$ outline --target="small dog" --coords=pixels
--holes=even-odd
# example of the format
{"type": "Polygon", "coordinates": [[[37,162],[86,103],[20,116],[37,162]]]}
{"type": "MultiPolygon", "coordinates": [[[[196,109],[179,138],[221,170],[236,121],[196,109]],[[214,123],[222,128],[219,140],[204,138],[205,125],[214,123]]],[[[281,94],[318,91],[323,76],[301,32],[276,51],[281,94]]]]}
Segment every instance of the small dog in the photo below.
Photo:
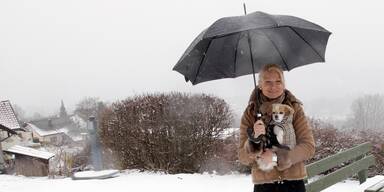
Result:
{"type": "Polygon", "coordinates": [[[276,136],[278,143],[282,145],[287,146],[291,149],[296,145],[296,137],[294,129],[292,123],[294,110],[289,106],[284,104],[272,104],[272,120],[270,124],[273,125],[273,131],[276,136]]]}
{"type": "MultiPolygon", "coordinates": [[[[272,104],[272,116],[271,121],[268,125],[266,129],[266,134],[261,135],[256,138],[254,137],[253,128],[248,128],[247,131],[251,152],[260,151],[260,155],[267,148],[274,150],[278,148],[289,150],[293,148],[296,144],[295,134],[292,123],[293,116],[294,110],[290,106],[283,104],[272,104]]],[[[273,167],[277,165],[276,162],[266,163],[260,159],[256,159],[258,165],[261,170],[265,171],[269,171],[273,169],[273,167]]]]}

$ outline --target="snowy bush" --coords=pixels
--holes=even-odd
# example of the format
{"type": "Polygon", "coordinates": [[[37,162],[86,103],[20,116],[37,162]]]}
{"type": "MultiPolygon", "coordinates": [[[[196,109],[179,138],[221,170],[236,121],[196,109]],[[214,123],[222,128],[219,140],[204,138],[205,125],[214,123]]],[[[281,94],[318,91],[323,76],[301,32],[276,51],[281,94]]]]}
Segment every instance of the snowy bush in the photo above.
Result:
{"type": "MultiPolygon", "coordinates": [[[[312,158],[305,163],[308,164],[314,162],[332,155],[344,150],[351,148],[365,142],[371,142],[373,146],[372,153],[376,158],[376,166],[369,168],[369,176],[380,175],[384,174],[384,144],[383,140],[384,136],[384,132],[372,131],[361,131],[348,129],[344,130],[337,129],[335,126],[322,120],[310,118],[309,122],[312,128],[315,141],[316,152],[313,158],[312,158]]],[[[209,170],[213,170],[219,173],[228,173],[234,171],[245,173],[250,173],[249,167],[243,166],[238,163],[237,158],[238,148],[237,150],[239,140],[237,132],[236,134],[223,140],[216,148],[215,156],[211,159],[207,165],[209,170]]],[[[330,172],[338,168],[336,168],[329,170],[330,172]]]]}
{"type": "Polygon", "coordinates": [[[204,163],[208,159],[214,154],[214,150],[221,141],[220,135],[224,129],[230,126],[232,119],[232,114],[228,105],[225,101],[216,97],[203,94],[198,95],[194,95],[178,93],[171,93],[169,94],[150,94],[132,97],[114,103],[104,111],[100,123],[100,135],[101,141],[105,147],[111,149],[117,157],[117,160],[122,168],[132,168],[144,170],[159,170],[171,173],[191,172],[196,172],[200,171],[204,163]]]}
{"type": "Polygon", "coordinates": [[[316,151],[315,156],[306,163],[311,163],[319,160],[342,151],[353,147],[365,142],[371,142],[373,146],[371,153],[375,156],[376,160],[376,165],[370,168],[368,174],[370,176],[372,176],[380,174],[384,174],[384,161],[383,144],[384,132],[374,131],[372,130],[364,131],[353,129],[343,129],[343,130],[335,128],[333,125],[317,119],[310,119],[310,123],[313,129],[314,139],[315,137],[316,151]]]}

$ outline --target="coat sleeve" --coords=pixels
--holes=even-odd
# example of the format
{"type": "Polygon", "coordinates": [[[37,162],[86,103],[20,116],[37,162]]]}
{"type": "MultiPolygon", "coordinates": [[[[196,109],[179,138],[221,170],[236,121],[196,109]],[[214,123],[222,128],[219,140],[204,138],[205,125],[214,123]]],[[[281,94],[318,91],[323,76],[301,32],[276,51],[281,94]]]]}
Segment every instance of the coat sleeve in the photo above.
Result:
{"type": "Polygon", "coordinates": [[[314,156],[315,150],[315,144],[313,135],[312,130],[306,117],[303,110],[302,106],[299,104],[295,104],[295,111],[293,121],[293,126],[295,130],[296,138],[296,146],[290,151],[289,152],[289,160],[290,158],[292,164],[295,164],[309,159],[314,156]]]}
{"type": "Polygon", "coordinates": [[[253,127],[254,118],[251,114],[250,107],[247,107],[247,108],[243,114],[241,120],[240,128],[238,152],[238,156],[240,163],[244,164],[245,165],[251,165],[255,163],[255,159],[251,158],[253,153],[254,155],[252,156],[256,157],[256,152],[251,152],[251,147],[248,140],[247,131],[246,131],[248,127],[253,127]]]}

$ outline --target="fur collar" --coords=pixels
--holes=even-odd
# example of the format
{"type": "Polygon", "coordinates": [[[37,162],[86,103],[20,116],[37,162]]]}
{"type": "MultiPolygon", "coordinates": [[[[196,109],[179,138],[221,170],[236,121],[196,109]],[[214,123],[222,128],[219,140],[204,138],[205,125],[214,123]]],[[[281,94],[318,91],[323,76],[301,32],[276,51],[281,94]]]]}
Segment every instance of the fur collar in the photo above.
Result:
{"type": "Polygon", "coordinates": [[[261,113],[262,114],[262,118],[264,122],[268,122],[271,120],[272,106],[273,103],[281,103],[286,104],[292,107],[295,103],[296,104],[302,105],[301,101],[296,98],[289,90],[285,89],[283,93],[280,97],[274,99],[270,99],[263,95],[259,88],[255,88],[257,89],[254,89],[250,97],[248,107],[251,112],[254,116],[255,118],[257,113],[261,113]]]}

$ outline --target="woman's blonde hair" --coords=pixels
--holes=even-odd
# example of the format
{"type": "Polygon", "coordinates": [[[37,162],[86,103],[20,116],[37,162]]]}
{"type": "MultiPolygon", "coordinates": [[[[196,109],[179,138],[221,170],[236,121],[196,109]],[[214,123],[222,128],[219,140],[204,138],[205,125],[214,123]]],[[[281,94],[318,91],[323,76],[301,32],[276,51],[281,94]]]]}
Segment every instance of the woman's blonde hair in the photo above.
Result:
{"type": "Polygon", "coordinates": [[[258,83],[260,85],[264,79],[265,75],[265,72],[270,72],[268,73],[275,72],[279,75],[281,80],[283,84],[284,85],[285,85],[285,81],[284,77],[283,70],[280,65],[274,64],[267,64],[266,66],[265,64],[259,72],[259,76],[258,83]]]}

